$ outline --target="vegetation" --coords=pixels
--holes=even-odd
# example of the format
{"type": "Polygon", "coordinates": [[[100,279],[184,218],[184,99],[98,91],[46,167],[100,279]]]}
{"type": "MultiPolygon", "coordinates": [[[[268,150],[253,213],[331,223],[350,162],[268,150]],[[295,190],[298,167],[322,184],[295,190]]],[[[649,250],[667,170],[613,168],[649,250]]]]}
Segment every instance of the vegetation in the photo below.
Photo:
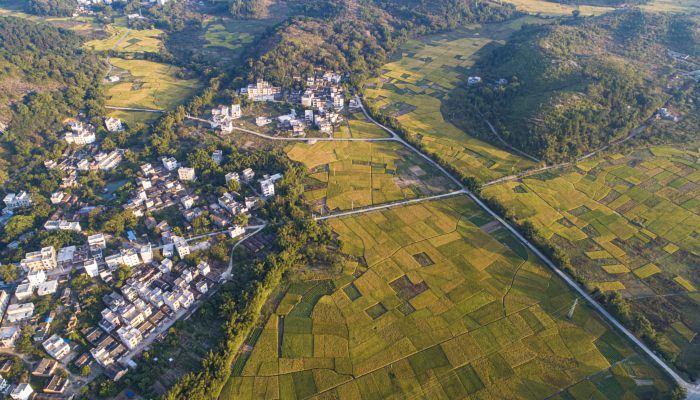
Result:
{"type": "Polygon", "coordinates": [[[59,16],[63,17],[68,16],[72,16],[76,11],[79,3],[75,0],[27,0],[26,4],[28,12],[38,15],[47,16],[59,16]]]}
{"type": "Polygon", "coordinates": [[[635,151],[628,155],[616,154],[603,159],[578,163],[576,167],[556,175],[547,173],[483,189],[483,196],[499,203],[505,214],[529,227],[530,236],[536,236],[543,246],[551,248],[560,264],[589,288],[605,295],[603,299],[618,317],[691,378],[698,376],[700,366],[697,362],[698,346],[695,339],[700,329],[700,321],[695,317],[698,304],[695,294],[700,283],[692,267],[698,264],[700,217],[696,202],[699,194],[695,183],[700,167],[696,145],[690,150],[680,150],[670,147],[657,147],[635,151]]]}
{"type": "Polygon", "coordinates": [[[501,137],[510,144],[539,158],[554,161],[580,156],[626,136],[650,117],[669,98],[664,92],[676,61],[667,52],[676,51],[693,55],[698,55],[696,22],[688,18],[648,13],[637,10],[625,10],[557,25],[532,26],[519,32],[504,46],[486,55],[475,66],[472,73],[483,77],[484,84],[465,87],[454,93],[448,106],[458,125],[468,127],[481,124],[479,112],[494,124],[501,137]],[[508,84],[495,84],[501,78],[507,79],[508,84]]]}
{"type": "Polygon", "coordinates": [[[579,304],[571,318],[567,317],[575,296],[514,238],[465,197],[455,199],[397,208],[329,222],[351,260],[340,274],[317,274],[293,283],[276,306],[275,313],[252,336],[253,350],[242,354],[218,399],[289,398],[309,398],[319,395],[343,399],[438,397],[442,398],[545,398],[555,395],[591,398],[630,397],[648,398],[663,397],[673,389],[661,373],[643,367],[643,360],[585,305],[579,304]]]}

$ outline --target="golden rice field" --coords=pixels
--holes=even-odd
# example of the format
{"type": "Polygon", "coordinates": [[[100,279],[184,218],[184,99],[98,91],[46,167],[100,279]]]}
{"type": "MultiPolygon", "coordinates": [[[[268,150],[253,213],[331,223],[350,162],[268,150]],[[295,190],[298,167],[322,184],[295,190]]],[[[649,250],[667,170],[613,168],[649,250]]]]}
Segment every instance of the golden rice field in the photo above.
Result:
{"type": "Polygon", "coordinates": [[[102,39],[91,40],[84,43],[85,48],[96,51],[107,51],[112,50],[118,52],[130,53],[141,52],[156,52],[160,51],[163,45],[162,38],[164,34],[162,30],[158,29],[136,30],[129,30],[124,26],[120,26],[116,24],[110,24],[105,27],[106,38],[102,39]]]}
{"type": "Polygon", "coordinates": [[[201,83],[195,79],[182,79],[178,76],[179,68],[171,65],[143,60],[131,60],[119,58],[111,58],[110,62],[115,66],[114,74],[119,75],[122,79],[114,84],[107,84],[107,105],[111,106],[168,110],[180,105],[200,87],[201,83]]]}
{"type": "Polygon", "coordinates": [[[383,114],[396,117],[400,124],[415,138],[419,140],[426,151],[435,155],[466,174],[487,181],[532,167],[534,163],[478,139],[445,120],[441,111],[443,101],[454,88],[466,81],[468,70],[486,46],[503,39],[524,23],[537,23],[543,21],[533,17],[524,17],[507,23],[459,30],[430,36],[410,41],[400,48],[393,61],[384,66],[379,78],[372,80],[365,88],[365,98],[369,104],[378,107],[383,114]]]}
{"type": "MultiPolygon", "coordinates": [[[[302,162],[310,171],[305,187],[305,199],[315,206],[317,213],[358,208],[390,202],[443,193],[449,189],[457,189],[440,172],[400,144],[393,142],[333,142],[325,141],[311,145],[300,143],[287,147],[287,154],[293,160],[302,162]]],[[[353,129],[353,136],[358,131],[353,129]]]]}
{"type": "Polygon", "coordinates": [[[700,264],[700,152],[697,147],[690,150],[680,150],[669,147],[652,147],[624,155],[620,154],[581,163],[574,168],[556,174],[550,173],[484,188],[484,196],[495,198],[513,212],[517,219],[531,221],[549,239],[569,254],[576,272],[592,285],[603,291],[618,291],[628,299],[634,310],[646,316],[663,336],[662,343],[665,350],[676,357],[677,363],[698,367],[700,347],[694,338],[700,330],[700,319],[697,312],[700,306],[700,276],[697,269],[700,264]]]}
{"type": "Polygon", "coordinates": [[[355,258],[337,278],[327,280],[298,282],[291,285],[271,316],[247,341],[246,351],[235,361],[232,374],[219,399],[529,399],[640,399],[666,395],[670,383],[582,303],[567,317],[575,296],[503,229],[465,197],[375,212],[329,222],[342,242],[342,250],[355,258]]]}

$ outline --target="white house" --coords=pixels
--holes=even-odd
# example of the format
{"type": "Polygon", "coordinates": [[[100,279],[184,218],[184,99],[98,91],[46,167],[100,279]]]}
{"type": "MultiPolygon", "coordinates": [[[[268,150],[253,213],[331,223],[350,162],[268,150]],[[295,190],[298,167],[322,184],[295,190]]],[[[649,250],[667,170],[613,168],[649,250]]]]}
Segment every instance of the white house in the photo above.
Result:
{"type": "Polygon", "coordinates": [[[168,171],[172,171],[178,168],[178,161],[173,157],[165,158],[165,156],[162,160],[163,165],[168,171]]]}
{"type": "Polygon", "coordinates": [[[42,270],[35,270],[37,271],[32,271],[27,275],[27,279],[32,287],[36,287],[41,284],[45,282],[46,282],[46,273],[42,270]]]}
{"type": "Polygon", "coordinates": [[[141,333],[136,329],[130,326],[122,326],[116,331],[120,339],[129,350],[133,349],[143,340],[141,333]]]}
{"type": "Polygon", "coordinates": [[[180,180],[185,181],[193,181],[196,177],[194,168],[179,167],[178,172],[178,176],[180,180]]]}
{"type": "Polygon", "coordinates": [[[9,396],[14,400],[28,400],[32,396],[34,392],[30,385],[26,383],[19,383],[13,390],[9,396]]]}
{"type": "Polygon", "coordinates": [[[54,358],[59,361],[63,358],[70,353],[70,346],[58,335],[54,334],[42,344],[47,353],[54,358]]]}
{"type": "Polygon", "coordinates": [[[235,225],[229,230],[229,234],[231,238],[235,238],[245,234],[245,228],[239,225],[235,225]]]}
{"type": "Polygon", "coordinates": [[[140,256],[143,263],[146,264],[150,263],[153,259],[153,252],[151,244],[147,244],[142,246],[139,248],[139,256],[140,256]]]}
{"type": "Polygon", "coordinates": [[[8,210],[13,210],[17,208],[23,207],[27,207],[31,206],[31,199],[29,194],[25,191],[22,191],[16,194],[14,193],[10,193],[5,196],[3,200],[8,210]]]}
{"type": "Polygon", "coordinates": [[[50,198],[51,203],[55,205],[58,204],[60,204],[63,200],[65,196],[65,192],[59,191],[52,194],[50,198]]]}
{"type": "Polygon", "coordinates": [[[184,258],[186,256],[190,254],[190,250],[189,246],[187,242],[184,238],[176,236],[175,235],[172,239],[176,250],[180,258],[184,258]]]}
{"type": "Polygon", "coordinates": [[[104,234],[100,233],[88,236],[87,240],[89,245],[91,249],[97,250],[101,250],[106,248],[106,240],[104,234]]]}
{"type": "Polygon", "coordinates": [[[275,187],[274,182],[272,179],[269,178],[260,180],[260,184],[261,190],[263,197],[270,197],[275,195],[275,187]]]}
{"type": "Polygon", "coordinates": [[[31,318],[34,312],[34,303],[18,303],[9,305],[6,311],[6,320],[11,323],[20,321],[31,318]]]}
{"type": "Polygon", "coordinates": [[[92,259],[84,262],[83,266],[87,275],[93,278],[97,277],[99,274],[99,268],[96,259],[92,259]]]}
{"type": "Polygon", "coordinates": [[[65,133],[64,138],[66,142],[75,144],[80,145],[84,145],[94,143],[96,138],[95,133],[95,129],[93,126],[84,123],[80,121],[74,121],[69,124],[71,130],[65,133]]]}
{"type": "Polygon", "coordinates": [[[240,177],[238,173],[236,172],[230,172],[225,175],[225,179],[226,183],[228,183],[232,180],[239,182],[240,182],[240,177]]]}
{"type": "Polygon", "coordinates": [[[42,296],[54,294],[57,290],[58,286],[58,281],[56,280],[51,280],[40,284],[38,287],[37,292],[38,296],[42,296]]]}
{"type": "Polygon", "coordinates": [[[111,132],[119,132],[124,130],[121,120],[117,118],[111,117],[107,117],[104,121],[106,129],[111,132]]]}

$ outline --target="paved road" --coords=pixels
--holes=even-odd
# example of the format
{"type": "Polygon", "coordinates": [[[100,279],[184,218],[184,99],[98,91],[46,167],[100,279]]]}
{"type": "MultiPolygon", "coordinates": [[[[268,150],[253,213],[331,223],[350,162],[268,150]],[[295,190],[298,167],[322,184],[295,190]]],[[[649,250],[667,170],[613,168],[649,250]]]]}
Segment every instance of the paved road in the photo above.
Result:
{"type": "Polygon", "coordinates": [[[323,216],[314,217],[314,219],[318,221],[348,216],[385,209],[400,206],[412,204],[444,198],[467,193],[463,190],[457,190],[449,193],[407,200],[376,206],[368,207],[350,211],[331,214],[323,216]]]}
{"type": "MultiPolygon", "coordinates": [[[[583,289],[579,285],[579,284],[561,270],[545,255],[516,229],[492,210],[480,199],[472,193],[458,181],[448,172],[441,167],[433,160],[425,156],[429,162],[437,167],[457,184],[474,202],[495,219],[509,231],[522,243],[536,255],[557,275],[573,289],[577,293],[591,304],[591,306],[611,324],[615,327],[642,350],[642,352],[646,355],[680,385],[688,391],[688,399],[696,400],[700,400],[700,385],[687,382],[678,374],[662,359],[645,344],[635,336],[583,289]]],[[[642,126],[621,141],[623,142],[629,140],[635,135],[644,130],[647,126],[642,126]]],[[[374,123],[390,132],[389,128],[383,126],[368,116],[374,123]]],[[[367,115],[363,105],[362,109],[367,115]]],[[[409,147],[416,151],[410,144],[409,147]]]]}

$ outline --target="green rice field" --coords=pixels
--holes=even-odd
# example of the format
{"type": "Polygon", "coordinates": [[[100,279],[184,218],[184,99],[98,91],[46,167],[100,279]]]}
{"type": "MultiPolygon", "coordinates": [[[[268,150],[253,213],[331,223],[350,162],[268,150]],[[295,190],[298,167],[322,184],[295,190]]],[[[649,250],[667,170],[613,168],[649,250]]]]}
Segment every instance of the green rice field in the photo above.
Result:
{"type": "Polygon", "coordinates": [[[162,37],[164,32],[158,29],[136,30],[129,30],[125,26],[121,26],[117,24],[110,24],[105,27],[105,32],[108,36],[103,39],[92,40],[84,43],[84,47],[95,51],[107,51],[112,50],[122,53],[149,52],[157,53],[163,47],[162,37]]]}
{"type": "Polygon", "coordinates": [[[517,220],[529,220],[549,239],[568,254],[577,273],[594,287],[604,291],[617,291],[628,300],[635,312],[640,312],[650,320],[661,337],[661,343],[665,352],[673,357],[678,365],[697,369],[700,358],[700,346],[697,340],[700,324],[698,313],[700,298],[700,276],[697,269],[700,264],[700,153],[697,147],[689,151],[668,147],[651,147],[626,155],[616,154],[597,160],[583,162],[560,173],[548,173],[485,188],[484,195],[495,198],[513,212],[517,220]]]}
{"type": "Polygon", "coordinates": [[[390,202],[443,193],[450,189],[457,190],[451,182],[432,166],[398,143],[392,142],[331,142],[325,141],[311,145],[299,143],[288,147],[287,154],[293,160],[302,162],[310,171],[305,187],[305,199],[315,206],[317,213],[357,208],[390,202]]]}
{"type": "Polygon", "coordinates": [[[219,399],[613,399],[664,398],[671,384],[581,302],[569,318],[574,295],[511,236],[464,196],[329,221],[342,243],[342,250],[355,259],[334,279],[293,282],[276,308],[274,313],[247,342],[249,346],[238,359],[219,399]]]}

